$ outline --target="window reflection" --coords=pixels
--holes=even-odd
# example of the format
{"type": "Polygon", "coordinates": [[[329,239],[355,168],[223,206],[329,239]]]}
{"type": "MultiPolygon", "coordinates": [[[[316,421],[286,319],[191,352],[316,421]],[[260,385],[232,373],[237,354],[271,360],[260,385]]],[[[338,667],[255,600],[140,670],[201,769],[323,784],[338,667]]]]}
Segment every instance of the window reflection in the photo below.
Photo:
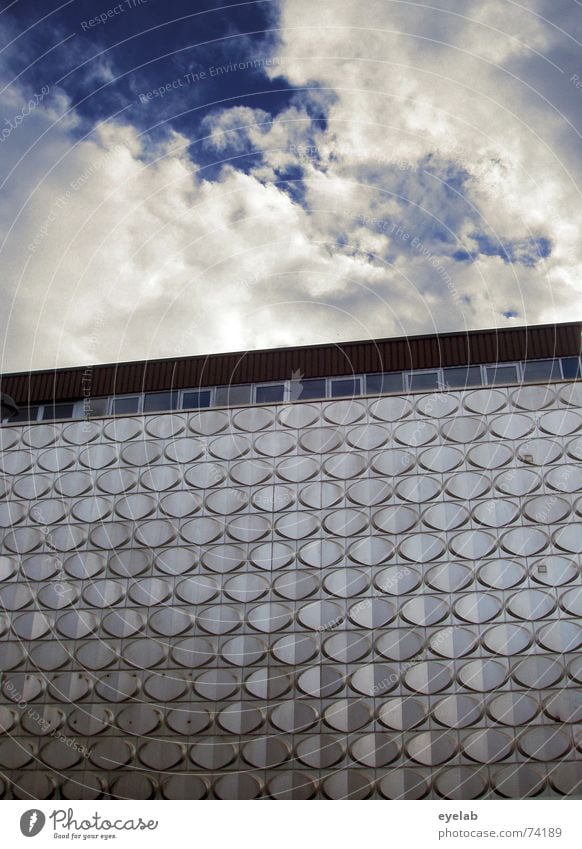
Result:
{"type": "Polygon", "coordinates": [[[134,396],[118,396],[113,398],[111,413],[114,415],[130,414],[139,412],[140,400],[139,394],[134,396]]]}
{"type": "Polygon", "coordinates": [[[487,382],[494,385],[496,384],[513,383],[517,382],[518,378],[517,369],[517,365],[501,365],[497,366],[487,367],[487,382]]]}
{"type": "Polygon", "coordinates": [[[438,370],[427,372],[412,372],[407,375],[408,386],[409,390],[413,391],[438,389],[440,384],[438,370]]]}
{"type": "Polygon", "coordinates": [[[168,391],[166,392],[146,393],[144,397],[144,402],[143,411],[147,413],[159,411],[174,410],[178,408],[179,396],[179,391],[168,391]]]}
{"type": "Polygon", "coordinates": [[[548,359],[546,360],[533,361],[524,363],[524,381],[549,380],[561,379],[561,373],[559,360],[548,359]]]}
{"type": "Polygon", "coordinates": [[[190,391],[184,391],[182,407],[184,409],[193,409],[206,408],[211,406],[211,390],[190,391]]]}
{"type": "Polygon", "coordinates": [[[291,400],[317,399],[326,397],[326,378],[317,378],[315,379],[309,379],[298,381],[291,380],[291,400]]]}
{"type": "Polygon", "coordinates": [[[366,376],[366,390],[367,394],[381,394],[395,392],[401,392],[403,387],[402,384],[402,372],[395,372],[397,373],[371,374],[366,376]]]}
{"type": "Polygon", "coordinates": [[[444,382],[445,388],[461,388],[467,386],[477,386],[482,384],[481,370],[480,366],[472,366],[468,367],[457,367],[445,368],[443,371],[444,382]]]}
{"type": "Polygon", "coordinates": [[[248,404],[251,402],[251,385],[241,385],[221,386],[216,389],[215,398],[216,406],[234,406],[248,404]]]}
{"type": "Polygon", "coordinates": [[[10,423],[32,421],[36,421],[38,415],[39,407],[37,404],[36,406],[26,407],[21,407],[16,415],[12,416],[9,420],[10,423]]]}
{"type": "Polygon", "coordinates": [[[581,377],[581,372],[580,359],[577,357],[562,358],[562,367],[563,377],[566,379],[575,379],[581,377]]]}
{"type": "Polygon", "coordinates": [[[44,407],[42,417],[43,420],[50,420],[72,418],[73,415],[74,403],[55,403],[57,404],[45,405],[44,407]]]}
{"type": "Polygon", "coordinates": [[[345,379],[333,380],[332,383],[331,397],[352,397],[361,394],[361,382],[360,378],[351,378],[349,379],[345,379]]]}
{"type": "Polygon", "coordinates": [[[284,401],[285,391],[285,385],[281,383],[279,384],[274,384],[256,387],[256,403],[262,403],[280,402],[284,401]]]}

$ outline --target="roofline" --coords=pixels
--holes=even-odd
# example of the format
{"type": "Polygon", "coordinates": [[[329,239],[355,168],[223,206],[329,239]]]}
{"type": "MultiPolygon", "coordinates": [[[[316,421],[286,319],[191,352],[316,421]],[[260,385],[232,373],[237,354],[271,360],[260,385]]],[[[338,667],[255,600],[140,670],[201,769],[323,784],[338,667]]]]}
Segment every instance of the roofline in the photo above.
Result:
{"type": "Polygon", "coordinates": [[[17,405],[77,400],[83,398],[233,384],[274,382],[296,378],[334,377],[365,373],[389,372],[581,355],[582,321],[562,323],[459,331],[301,346],[140,360],[0,374],[0,390],[13,397],[17,405]]]}
{"type": "Polygon", "coordinates": [[[328,348],[345,348],[350,346],[371,345],[381,345],[391,343],[412,342],[418,340],[440,339],[450,337],[470,337],[479,334],[501,334],[535,330],[577,327],[582,335],[582,320],[568,322],[524,325],[512,327],[451,331],[390,337],[373,338],[343,342],[332,342],[302,345],[252,349],[204,354],[195,354],[177,357],[173,356],[158,358],[93,363],[77,366],[61,366],[50,369],[45,369],[0,373],[0,379],[19,376],[54,374],[58,372],[82,372],[88,369],[99,368],[118,368],[126,366],[165,364],[178,361],[206,360],[212,358],[242,357],[257,353],[265,354],[296,351],[317,350],[328,348]]]}

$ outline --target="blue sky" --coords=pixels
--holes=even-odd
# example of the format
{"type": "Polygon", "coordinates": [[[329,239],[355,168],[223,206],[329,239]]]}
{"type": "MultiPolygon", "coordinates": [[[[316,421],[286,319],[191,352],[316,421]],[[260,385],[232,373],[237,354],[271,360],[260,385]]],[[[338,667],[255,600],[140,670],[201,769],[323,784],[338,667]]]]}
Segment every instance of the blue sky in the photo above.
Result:
{"type": "Polygon", "coordinates": [[[578,232],[582,119],[582,7],[574,0],[534,0],[525,6],[512,0],[438,0],[428,4],[398,0],[341,0],[316,5],[310,0],[272,0],[234,4],[178,0],[66,1],[0,3],[0,230],[3,259],[3,371],[154,357],[562,320],[581,317],[582,246],[578,232]]]}
{"type": "Polygon", "coordinates": [[[89,131],[96,123],[120,115],[141,131],[158,139],[171,128],[197,140],[203,134],[202,127],[205,116],[228,105],[244,104],[276,114],[290,102],[294,91],[283,78],[270,81],[263,72],[263,61],[272,55],[276,40],[276,16],[273,2],[243,3],[226,6],[220,2],[196,3],[180,0],[164,3],[159,0],[122,0],[116,3],[85,0],[62,3],[45,1],[40,4],[17,2],[8,6],[9,30],[15,41],[3,51],[5,71],[17,75],[35,90],[47,85],[66,94],[77,115],[82,119],[76,134],[89,131]],[[179,80],[183,83],[144,103],[139,97],[179,80]],[[229,70],[232,64],[257,60],[242,72],[229,70]]]}

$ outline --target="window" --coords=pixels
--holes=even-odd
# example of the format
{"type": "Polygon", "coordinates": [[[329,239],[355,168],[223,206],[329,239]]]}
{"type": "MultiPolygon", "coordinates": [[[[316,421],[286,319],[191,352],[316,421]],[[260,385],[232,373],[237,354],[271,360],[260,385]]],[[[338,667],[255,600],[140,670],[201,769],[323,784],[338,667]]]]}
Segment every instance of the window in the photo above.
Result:
{"type": "Polygon", "coordinates": [[[332,381],[331,397],[353,397],[361,394],[361,378],[346,378],[332,381]]]}
{"type": "Polygon", "coordinates": [[[186,409],[196,409],[210,407],[211,405],[211,389],[206,390],[188,391],[184,392],[182,408],[186,409]]]}
{"type": "Polygon", "coordinates": [[[466,367],[458,367],[444,368],[443,373],[444,383],[445,387],[454,388],[460,388],[470,386],[477,386],[482,384],[481,370],[480,366],[468,366],[466,367]]]}
{"type": "Polygon", "coordinates": [[[549,380],[561,379],[561,375],[560,364],[558,360],[549,359],[543,360],[525,362],[523,367],[524,371],[524,381],[549,380]]]}
{"type": "Polygon", "coordinates": [[[495,366],[487,367],[486,371],[487,377],[487,382],[490,384],[501,384],[518,382],[517,365],[500,365],[495,366]]]}
{"type": "Polygon", "coordinates": [[[119,396],[113,397],[111,412],[114,415],[120,415],[136,413],[140,411],[140,402],[141,396],[137,395],[133,396],[119,396]]]}
{"type": "Polygon", "coordinates": [[[285,391],[285,387],[284,383],[279,383],[281,384],[262,385],[256,386],[256,403],[275,403],[284,401],[285,391]]]}
{"type": "Polygon", "coordinates": [[[42,420],[51,420],[73,418],[74,403],[57,403],[55,404],[45,404],[42,415],[42,420]]]}
{"type": "Polygon", "coordinates": [[[573,379],[581,377],[580,359],[576,357],[561,358],[563,377],[567,379],[573,379]]]}
{"type": "Polygon", "coordinates": [[[409,390],[414,391],[422,390],[439,389],[439,374],[438,369],[434,371],[426,372],[412,372],[407,375],[409,390]]]}
{"type": "Polygon", "coordinates": [[[290,382],[290,400],[320,399],[326,397],[326,378],[302,379],[297,380],[293,379],[290,382]]]}
{"type": "Polygon", "coordinates": [[[109,398],[107,397],[94,398],[89,396],[83,399],[78,405],[77,411],[80,416],[87,417],[102,417],[107,415],[109,402],[109,398]]]}
{"type": "Polygon", "coordinates": [[[10,417],[9,421],[10,423],[31,421],[36,421],[38,416],[39,406],[37,405],[35,406],[25,407],[21,407],[16,415],[10,417]]]}
{"type": "Polygon", "coordinates": [[[215,395],[215,402],[217,406],[235,406],[249,404],[251,403],[251,385],[236,385],[217,387],[215,395]]]}
{"type": "Polygon", "coordinates": [[[373,374],[366,375],[366,392],[369,394],[379,394],[395,392],[401,392],[403,388],[402,372],[395,373],[373,374]]]}
{"type": "Polygon", "coordinates": [[[144,397],[144,404],[143,409],[144,413],[173,410],[177,409],[178,405],[179,397],[178,391],[167,391],[165,392],[146,393],[144,397]]]}

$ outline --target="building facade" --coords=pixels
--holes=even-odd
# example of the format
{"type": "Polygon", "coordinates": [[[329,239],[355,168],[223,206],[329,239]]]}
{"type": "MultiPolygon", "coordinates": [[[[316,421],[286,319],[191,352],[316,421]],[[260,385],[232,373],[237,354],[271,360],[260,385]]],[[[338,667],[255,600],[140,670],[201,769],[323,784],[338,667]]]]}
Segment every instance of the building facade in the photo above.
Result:
{"type": "Polygon", "coordinates": [[[582,798],[582,392],[579,323],[323,346],[2,376],[5,419],[0,431],[0,792],[5,798],[370,799],[582,798]]]}

